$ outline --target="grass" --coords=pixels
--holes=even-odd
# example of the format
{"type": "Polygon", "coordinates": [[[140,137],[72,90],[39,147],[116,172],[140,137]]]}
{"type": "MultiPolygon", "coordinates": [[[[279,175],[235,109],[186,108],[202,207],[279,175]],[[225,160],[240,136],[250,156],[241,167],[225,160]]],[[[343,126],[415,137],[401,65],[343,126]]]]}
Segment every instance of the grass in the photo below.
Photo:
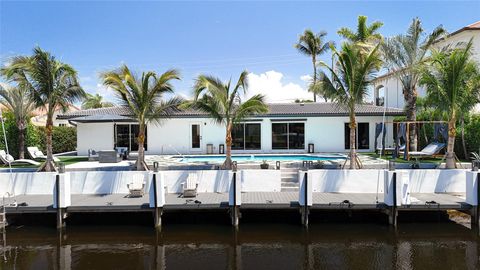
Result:
{"type": "MultiPolygon", "coordinates": [[[[87,157],[67,156],[63,156],[61,157],[57,157],[61,160],[59,161],[65,164],[65,165],[69,165],[74,164],[79,162],[88,161],[88,159],[87,157]]],[[[26,164],[21,164],[16,165],[12,165],[12,168],[37,168],[38,166],[26,164]]],[[[0,168],[7,168],[10,166],[4,165],[0,165],[0,168]]]]}
{"type": "MultiPolygon", "coordinates": [[[[397,163],[412,163],[416,160],[414,159],[410,159],[412,160],[408,161],[402,158],[398,157],[394,159],[392,157],[392,155],[383,155],[381,158],[381,159],[386,160],[394,160],[397,163]]],[[[418,160],[423,163],[438,163],[443,159],[439,158],[425,158],[418,160]]],[[[368,152],[366,153],[359,153],[360,155],[364,155],[369,156],[375,158],[379,158],[380,160],[380,155],[375,153],[376,152],[368,152]]]]}
{"type": "MultiPolygon", "coordinates": [[[[397,163],[412,163],[416,160],[412,158],[409,162],[401,157],[396,157],[398,158],[393,159],[391,154],[389,155],[383,155],[380,159],[387,160],[393,160],[397,163]]],[[[418,160],[420,161],[418,162],[425,163],[440,163],[442,160],[442,158],[423,158],[418,160]]],[[[360,155],[364,155],[376,158],[380,158],[380,155],[375,153],[376,152],[367,152],[365,153],[359,153],[360,155]]],[[[461,162],[471,162],[470,160],[466,160],[460,159],[461,162]]],[[[442,161],[445,162],[445,160],[442,161]]]]}

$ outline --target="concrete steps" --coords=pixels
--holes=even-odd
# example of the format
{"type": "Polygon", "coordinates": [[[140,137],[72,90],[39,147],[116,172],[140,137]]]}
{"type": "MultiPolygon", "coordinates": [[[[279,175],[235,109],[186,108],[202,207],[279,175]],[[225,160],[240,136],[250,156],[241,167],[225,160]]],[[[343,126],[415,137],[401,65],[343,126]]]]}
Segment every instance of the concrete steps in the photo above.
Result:
{"type": "Polygon", "coordinates": [[[281,191],[284,192],[298,192],[299,188],[298,179],[298,168],[282,168],[281,171],[281,191]]]}

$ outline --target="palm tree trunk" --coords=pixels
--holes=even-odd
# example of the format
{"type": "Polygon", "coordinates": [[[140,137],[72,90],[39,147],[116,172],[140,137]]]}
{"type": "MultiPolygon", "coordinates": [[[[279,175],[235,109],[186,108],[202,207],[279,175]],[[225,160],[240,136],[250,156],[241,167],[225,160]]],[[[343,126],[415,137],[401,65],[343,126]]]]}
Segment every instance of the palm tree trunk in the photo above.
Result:
{"type": "MultiPolygon", "coordinates": [[[[314,70],[313,79],[313,85],[315,85],[317,80],[317,74],[316,63],[316,59],[315,55],[312,56],[313,72],[314,70]]],[[[314,102],[316,102],[316,95],[315,91],[313,92],[314,102]]]]}
{"type": "Polygon", "coordinates": [[[145,136],[145,127],[144,123],[139,125],[138,144],[138,155],[136,164],[137,170],[138,171],[144,171],[149,169],[146,165],[145,160],[145,152],[144,148],[145,136]]]}
{"type": "Polygon", "coordinates": [[[453,169],[456,167],[455,164],[455,159],[454,146],[456,134],[456,129],[455,124],[456,120],[455,113],[452,113],[451,119],[450,120],[448,124],[448,140],[446,158],[446,168],[449,169],[453,169]]]}
{"type": "Polygon", "coordinates": [[[462,146],[464,155],[464,159],[468,159],[468,153],[465,140],[465,120],[463,115],[461,118],[461,134],[462,146]]]}
{"type": "Polygon", "coordinates": [[[357,160],[356,155],[356,121],[355,116],[351,111],[350,116],[350,121],[349,125],[350,129],[350,169],[356,169],[356,164],[357,160]]]}
{"type": "Polygon", "coordinates": [[[232,169],[231,149],[232,143],[232,136],[231,134],[233,125],[232,123],[228,123],[227,125],[226,134],[226,158],[224,163],[222,167],[224,167],[222,168],[228,170],[232,169]]]}
{"type": "MultiPolygon", "coordinates": [[[[404,89],[404,95],[406,103],[405,107],[407,119],[407,121],[416,121],[416,102],[417,98],[416,89],[414,88],[412,89],[404,89]]],[[[410,125],[409,130],[409,150],[412,151],[417,151],[417,147],[418,141],[417,143],[416,125],[410,125]]]]}
{"type": "Polygon", "coordinates": [[[25,145],[25,138],[26,126],[24,122],[25,121],[18,121],[17,123],[17,127],[19,131],[18,144],[18,158],[20,159],[24,159],[25,157],[24,153],[25,145]]]}
{"type": "Polygon", "coordinates": [[[50,172],[55,171],[55,167],[53,157],[52,135],[53,133],[53,118],[54,117],[49,114],[47,115],[46,128],[46,151],[47,155],[46,162],[40,167],[38,171],[43,171],[50,172]]]}

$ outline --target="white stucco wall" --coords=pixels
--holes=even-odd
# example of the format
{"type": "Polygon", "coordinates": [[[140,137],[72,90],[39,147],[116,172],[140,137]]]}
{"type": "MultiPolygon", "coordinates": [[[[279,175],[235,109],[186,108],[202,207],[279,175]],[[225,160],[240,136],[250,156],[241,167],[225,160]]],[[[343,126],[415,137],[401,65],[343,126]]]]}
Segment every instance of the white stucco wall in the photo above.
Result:
{"type": "MultiPolygon", "coordinates": [[[[215,124],[210,118],[175,118],[167,120],[160,124],[150,124],[147,129],[147,135],[148,147],[147,154],[190,154],[198,154],[207,153],[206,144],[214,144],[214,153],[218,153],[219,144],[225,144],[225,127],[215,124]],[[194,150],[190,148],[191,140],[191,123],[200,123],[201,135],[201,150],[194,150]]],[[[296,118],[290,117],[281,118],[282,122],[305,122],[305,149],[285,150],[272,150],[272,140],[271,129],[273,121],[268,118],[256,119],[255,123],[261,123],[261,150],[237,150],[232,152],[237,153],[306,153],[309,142],[315,145],[315,152],[344,152],[344,124],[349,122],[348,117],[300,117],[296,118]]],[[[87,155],[88,149],[100,150],[113,149],[114,143],[114,128],[113,123],[78,123],[77,128],[77,149],[79,155],[87,155]]],[[[382,122],[383,116],[357,116],[357,122],[362,123],[369,122],[370,149],[359,151],[374,151],[374,145],[375,123],[382,122]]],[[[393,146],[393,129],[391,125],[387,125],[387,133],[386,146],[393,146]]],[[[386,117],[384,121],[392,121],[394,117],[386,117]]]]}
{"type": "Polygon", "coordinates": [[[113,149],[114,145],[114,123],[77,123],[77,149],[78,155],[88,155],[88,149],[101,150],[108,150],[113,149]]]}

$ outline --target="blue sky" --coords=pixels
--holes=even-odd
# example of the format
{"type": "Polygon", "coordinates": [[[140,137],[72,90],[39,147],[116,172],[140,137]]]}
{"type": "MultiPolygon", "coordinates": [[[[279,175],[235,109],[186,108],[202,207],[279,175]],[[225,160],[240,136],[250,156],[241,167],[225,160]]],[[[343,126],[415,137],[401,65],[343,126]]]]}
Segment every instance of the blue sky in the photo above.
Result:
{"type": "MultiPolygon", "coordinates": [[[[42,2],[6,1],[0,0],[0,60],[5,64],[10,56],[20,54],[29,54],[34,46],[38,45],[51,52],[63,61],[72,65],[78,70],[82,85],[88,92],[102,94],[109,99],[113,98],[110,91],[102,87],[98,80],[98,72],[118,67],[124,62],[137,71],[152,70],[161,72],[169,68],[179,68],[184,80],[175,84],[177,91],[182,94],[189,95],[194,77],[201,73],[213,74],[223,79],[236,78],[244,68],[251,72],[251,90],[265,92],[272,101],[288,101],[295,97],[304,97],[306,84],[302,79],[311,72],[312,67],[308,58],[296,52],[293,46],[301,32],[307,28],[317,31],[324,30],[328,32],[328,39],[341,42],[336,32],[342,26],[355,27],[357,15],[367,15],[370,22],[377,20],[384,22],[381,32],[385,37],[404,32],[412,18],[419,16],[428,32],[441,23],[449,31],[454,31],[480,19],[480,1],[463,2],[459,1],[347,1],[343,2],[323,1],[298,2],[256,1],[171,2],[147,1],[132,2],[122,1],[62,1],[42,2]]],[[[321,57],[325,60],[330,59],[328,54],[321,57]]]]}

